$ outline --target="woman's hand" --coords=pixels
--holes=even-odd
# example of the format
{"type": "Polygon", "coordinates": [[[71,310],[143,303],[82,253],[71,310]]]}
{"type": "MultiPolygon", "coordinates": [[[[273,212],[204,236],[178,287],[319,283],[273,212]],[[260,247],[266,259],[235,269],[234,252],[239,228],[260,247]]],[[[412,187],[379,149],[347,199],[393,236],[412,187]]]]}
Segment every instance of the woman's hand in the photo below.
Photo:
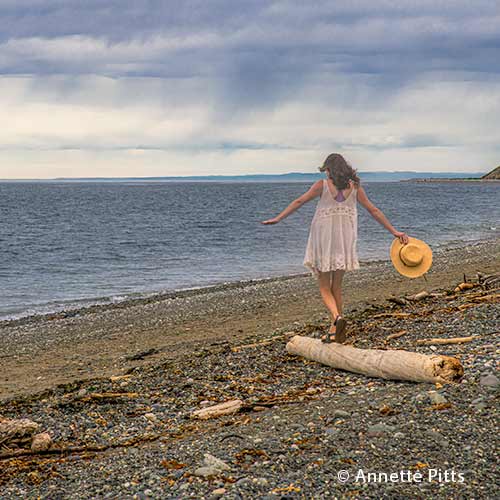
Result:
{"type": "Polygon", "coordinates": [[[263,221],[261,221],[261,224],[268,225],[277,224],[281,220],[276,217],[274,218],[263,221]]]}
{"type": "Polygon", "coordinates": [[[401,243],[406,244],[409,242],[409,238],[407,234],[403,232],[402,232],[397,231],[392,234],[399,239],[401,243]]]}

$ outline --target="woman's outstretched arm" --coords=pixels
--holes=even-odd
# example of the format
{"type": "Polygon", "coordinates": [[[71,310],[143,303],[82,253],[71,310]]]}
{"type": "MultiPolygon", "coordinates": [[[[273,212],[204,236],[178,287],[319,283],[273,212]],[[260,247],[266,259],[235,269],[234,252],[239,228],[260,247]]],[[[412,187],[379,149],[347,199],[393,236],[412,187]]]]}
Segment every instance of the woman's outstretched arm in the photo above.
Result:
{"type": "Polygon", "coordinates": [[[408,236],[406,233],[398,231],[393,227],[384,214],[384,213],[369,200],[362,186],[358,187],[358,195],[357,199],[367,210],[373,218],[383,226],[392,234],[396,237],[400,239],[401,243],[408,244],[408,236]]]}
{"type": "Polygon", "coordinates": [[[320,181],[315,182],[308,191],[296,199],[291,202],[279,215],[274,218],[263,221],[260,223],[267,225],[271,224],[275,224],[279,222],[302,206],[304,204],[318,196],[320,196],[322,191],[322,180],[318,180],[320,181]]]}

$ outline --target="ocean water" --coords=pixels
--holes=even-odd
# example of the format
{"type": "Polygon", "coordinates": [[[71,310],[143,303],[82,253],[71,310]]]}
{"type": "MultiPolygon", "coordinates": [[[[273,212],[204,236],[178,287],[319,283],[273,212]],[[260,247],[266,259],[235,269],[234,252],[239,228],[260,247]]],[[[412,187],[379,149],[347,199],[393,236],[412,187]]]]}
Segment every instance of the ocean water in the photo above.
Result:
{"type": "MultiPolygon", "coordinates": [[[[28,182],[24,183],[0,183],[0,318],[4,319],[71,308],[94,303],[111,302],[152,293],[204,286],[226,282],[307,272],[302,264],[310,223],[318,200],[310,202],[278,225],[262,226],[259,221],[276,216],[288,203],[308,189],[309,184],[295,183],[98,182],[94,183],[45,183],[28,182]]],[[[500,184],[470,183],[440,183],[372,182],[364,184],[368,197],[381,209],[396,228],[425,241],[434,249],[500,236],[500,184]]],[[[361,261],[388,259],[392,235],[380,225],[358,203],[358,254],[361,261]]]]}

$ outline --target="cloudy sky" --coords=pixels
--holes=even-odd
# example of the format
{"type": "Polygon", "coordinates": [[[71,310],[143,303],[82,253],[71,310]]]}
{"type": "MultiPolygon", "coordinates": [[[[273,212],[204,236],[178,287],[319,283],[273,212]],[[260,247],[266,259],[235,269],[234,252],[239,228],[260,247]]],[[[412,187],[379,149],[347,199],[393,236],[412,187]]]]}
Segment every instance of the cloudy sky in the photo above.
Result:
{"type": "Polygon", "coordinates": [[[361,171],[392,170],[487,172],[500,163],[500,2],[496,0],[336,0],[308,2],[297,0],[0,0],[0,178],[49,178],[53,177],[193,175],[251,173],[313,172],[329,152],[340,151],[361,171]]]}

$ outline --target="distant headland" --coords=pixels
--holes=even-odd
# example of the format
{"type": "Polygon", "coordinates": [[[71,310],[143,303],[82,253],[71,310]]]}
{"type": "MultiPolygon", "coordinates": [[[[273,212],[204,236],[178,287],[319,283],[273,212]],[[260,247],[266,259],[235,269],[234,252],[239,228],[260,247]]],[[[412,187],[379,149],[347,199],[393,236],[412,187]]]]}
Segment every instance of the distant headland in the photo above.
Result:
{"type": "Polygon", "coordinates": [[[500,166],[498,166],[486,174],[479,177],[443,177],[439,178],[435,177],[424,177],[408,179],[402,179],[401,182],[471,182],[500,182],[500,166]]]}

